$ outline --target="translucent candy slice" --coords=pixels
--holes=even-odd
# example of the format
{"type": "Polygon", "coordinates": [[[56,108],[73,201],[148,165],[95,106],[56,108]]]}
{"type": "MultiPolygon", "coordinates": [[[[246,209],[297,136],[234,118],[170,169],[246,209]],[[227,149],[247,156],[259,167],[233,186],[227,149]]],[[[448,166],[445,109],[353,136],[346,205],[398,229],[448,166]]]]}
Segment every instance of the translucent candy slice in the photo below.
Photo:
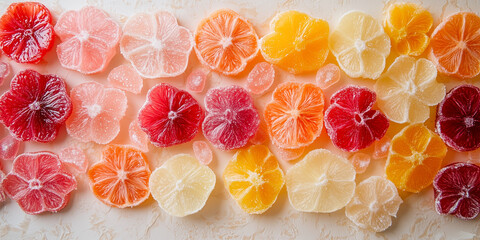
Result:
{"type": "Polygon", "coordinates": [[[136,119],[130,123],[129,128],[129,134],[130,140],[133,146],[137,148],[141,151],[144,152],[148,152],[148,143],[149,141],[148,136],[141,128],[139,124],[137,119],[136,119]]]}
{"type": "Polygon", "coordinates": [[[209,72],[208,70],[201,68],[197,68],[192,71],[188,76],[186,82],[186,86],[189,91],[194,92],[202,92],[204,89],[205,85],[209,72]]]}
{"type": "Polygon", "coordinates": [[[0,169],[0,203],[4,202],[7,198],[7,196],[5,192],[3,187],[2,182],[5,177],[5,176],[4,172],[0,169]]]}
{"type": "Polygon", "coordinates": [[[13,137],[9,134],[1,140],[0,141],[0,159],[7,160],[12,160],[17,155],[20,145],[21,142],[13,137]]]}
{"type": "Polygon", "coordinates": [[[341,74],[339,67],[337,65],[329,63],[318,70],[316,76],[316,82],[319,87],[323,89],[326,89],[330,87],[336,83],[340,80],[341,74]]]}
{"type": "Polygon", "coordinates": [[[262,62],[255,65],[255,66],[249,74],[247,78],[247,88],[251,93],[256,94],[262,94],[266,92],[272,85],[274,81],[275,76],[275,72],[274,67],[270,63],[262,62]]]}
{"type": "Polygon", "coordinates": [[[81,149],[74,147],[70,147],[62,150],[59,154],[59,156],[60,160],[68,166],[72,168],[76,171],[80,173],[84,173],[87,171],[88,167],[88,160],[85,154],[81,149]]]}
{"type": "Polygon", "coordinates": [[[291,161],[299,158],[304,153],[305,147],[300,147],[302,148],[292,149],[286,149],[278,148],[277,153],[278,158],[284,161],[291,161]]]}
{"type": "Polygon", "coordinates": [[[201,163],[204,165],[208,165],[212,162],[213,158],[212,150],[211,149],[208,144],[204,141],[197,141],[193,142],[193,149],[195,156],[199,161],[201,163]]]}
{"type": "Polygon", "coordinates": [[[354,153],[349,159],[350,163],[351,162],[355,169],[357,173],[357,174],[364,173],[368,167],[370,163],[371,158],[370,155],[363,153],[354,153]]]}
{"type": "Polygon", "coordinates": [[[143,85],[143,80],[141,76],[137,72],[130,64],[123,64],[113,69],[109,74],[107,78],[109,84],[116,88],[117,88],[137,94],[141,92],[143,85]]]}
{"type": "Polygon", "coordinates": [[[388,155],[389,148],[390,146],[391,138],[384,136],[383,138],[375,142],[374,149],[373,158],[376,159],[382,159],[387,157],[388,155]]]}
{"type": "Polygon", "coordinates": [[[0,86],[4,83],[5,79],[9,76],[10,72],[10,65],[6,62],[0,62],[0,86]]]}

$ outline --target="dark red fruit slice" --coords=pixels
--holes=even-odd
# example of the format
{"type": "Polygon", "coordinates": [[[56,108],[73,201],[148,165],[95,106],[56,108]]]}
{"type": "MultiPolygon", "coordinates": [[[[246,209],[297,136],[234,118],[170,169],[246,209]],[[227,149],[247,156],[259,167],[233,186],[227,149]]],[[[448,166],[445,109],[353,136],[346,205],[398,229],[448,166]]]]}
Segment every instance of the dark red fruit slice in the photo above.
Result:
{"type": "Polygon", "coordinates": [[[204,111],[196,100],[187,92],[176,88],[167,84],[161,83],[150,89],[147,95],[147,100],[140,111],[138,117],[139,124],[143,131],[147,133],[151,142],[158,147],[166,147],[187,142],[193,139],[198,132],[204,116],[204,111]]]}
{"type": "Polygon", "coordinates": [[[58,130],[70,115],[72,111],[72,102],[66,91],[66,85],[64,80],[54,75],[42,75],[35,71],[31,70],[26,70],[17,74],[12,80],[10,90],[4,93],[0,98],[0,122],[4,124],[10,131],[11,135],[19,140],[26,141],[48,142],[53,140],[57,137],[58,130]]]}
{"type": "Polygon", "coordinates": [[[438,105],[436,121],[436,131],[446,144],[457,151],[471,151],[480,148],[480,89],[472,85],[462,85],[452,89],[446,96],[444,100],[438,105]]]}
{"type": "Polygon", "coordinates": [[[205,99],[205,106],[207,114],[202,126],[203,132],[206,138],[216,147],[223,150],[228,150],[240,148],[246,145],[249,139],[257,132],[260,122],[258,113],[253,104],[253,100],[249,94],[244,88],[237,86],[224,87],[211,89],[207,92],[205,99]]]}
{"type": "Polygon", "coordinates": [[[440,214],[450,214],[462,219],[473,219],[479,214],[480,210],[480,167],[474,164],[461,162],[463,163],[454,163],[446,166],[439,171],[436,176],[433,183],[436,210],[440,214]]]}
{"type": "Polygon", "coordinates": [[[327,132],[335,146],[343,150],[351,152],[357,151],[365,148],[372,144],[375,140],[381,139],[385,134],[389,126],[389,122],[385,115],[378,110],[371,109],[376,100],[376,94],[368,88],[356,86],[347,86],[336,92],[331,98],[330,105],[325,114],[325,125],[327,132]]]}
{"type": "Polygon", "coordinates": [[[48,9],[42,4],[34,2],[24,2],[22,3],[13,3],[8,7],[6,12],[0,19],[0,47],[6,55],[15,61],[21,63],[38,63],[46,53],[52,48],[54,41],[54,32],[51,15],[48,9]]]}

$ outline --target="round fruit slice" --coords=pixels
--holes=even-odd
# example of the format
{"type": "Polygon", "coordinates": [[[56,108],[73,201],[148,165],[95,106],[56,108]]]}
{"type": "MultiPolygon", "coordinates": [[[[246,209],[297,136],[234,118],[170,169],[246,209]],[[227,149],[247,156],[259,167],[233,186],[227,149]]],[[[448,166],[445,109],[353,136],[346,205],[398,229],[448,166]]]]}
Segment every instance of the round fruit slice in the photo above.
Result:
{"type": "Polygon", "coordinates": [[[398,188],[404,191],[416,193],[419,192],[431,184],[436,174],[440,168],[443,160],[447,152],[447,148],[440,137],[435,134],[422,124],[414,124],[406,127],[396,135],[392,139],[386,165],[386,172],[387,178],[393,182],[398,188]]]}
{"type": "Polygon", "coordinates": [[[234,156],[225,169],[223,176],[226,187],[232,197],[243,210],[250,214],[261,214],[270,208],[276,200],[278,195],[284,184],[284,175],[275,156],[270,151],[265,145],[253,145],[247,149],[238,151],[234,156]]]}
{"type": "Polygon", "coordinates": [[[310,145],[320,134],[323,126],[324,97],[321,88],[309,83],[287,82],[278,86],[273,93],[273,100],[267,104],[264,114],[269,135],[274,144],[281,148],[290,149],[295,149],[310,145]]]}
{"type": "Polygon", "coordinates": [[[433,19],[430,13],[419,5],[412,3],[395,3],[390,6],[387,11],[387,14],[384,21],[384,28],[387,34],[389,35],[392,42],[392,46],[399,54],[403,55],[418,56],[422,54],[428,45],[430,40],[427,34],[430,30],[433,24],[433,19]]]}
{"type": "Polygon", "coordinates": [[[256,94],[262,94],[266,92],[272,85],[274,81],[275,77],[275,71],[272,65],[265,62],[261,62],[256,65],[248,75],[247,80],[247,88],[251,93],[256,94]]]}
{"type": "Polygon", "coordinates": [[[108,75],[107,79],[110,85],[116,88],[131,92],[135,94],[140,93],[143,87],[143,80],[133,67],[129,64],[123,64],[113,69],[108,75]]]}
{"type": "Polygon", "coordinates": [[[430,44],[431,48],[430,59],[436,63],[438,71],[444,74],[463,79],[467,79],[477,76],[480,72],[480,17],[473,13],[467,12],[458,12],[448,17],[441,22],[432,33],[430,44]]]}
{"type": "Polygon", "coordinates": [[[384,70],[386,58],[390,52],[390,40],[388,36],[384,31],[376,19],[369,15],[358,11],[352,11],[342,16],[338,24],[328,39],[329,47],[336,59],[341,69],[349,76],[353,78],[363,77],[364,78],[377,79],[384,70]]]}
{"type": "Polygon", "coordinates": [[[216,179],[214,172],[209,168],[201,164],[192,156],[185,154],[179,154],[170,158],[160,167],[153,172],[150,178],[150,187],[153,197],[158,203],[160,207],[170,215],[177,217],[183,217],[198,212],[203,208],[215,185],[216,179]]]}
{"type": "Polygon", "coordinates": [[[151,142],[156,146],[161,147],[167,147],[183,143],[188,142],[194,138],[198,132],[204,116],[204,111],[196,100],[187,92],[176,88],[165,83],[161,83],[150,89],[147,95],[147,100],[139,112],[138,117],[139,124],[143,131],[147,133],[151,142]]]}
{"type": "Polygon", "coordinates": [[[168,12],[160,11],[152,14],[146,13],[139,13],[130,17],[125,24],[123,31],[124,33],[120,42],[120,47],[122,55],[128,60],[142,77],[148,78],[171,77],[181,75],[186,69],[190,53],[194,45],[192,33],[186,28],[178,25],[177,20],[174,15],[168,12]]]}
{"type": "Polygon", "coordinates": [[[391,217],[395,217],[402,201],[394,184],[390,181],[382,177],[376,176],[372,176],[358,184],[355,190],[355,194],[353,198],[346,207],[345,212],[346,216],[359,227],[372,230],[376,232],[381,232],[392,226],[392,221],[391,217]]]}
{"type": "Polygon", "coordinates": [[[215,12],[200,22],[195,33],[195,52],[200,62],[211,69],[226,75],[236,75],[244,70],[248,62],[254,58],[258,52],[258,37],[253,27],[250,22],[232,10],[226,9],[222,9],[215,12]]]}
{"type": "Polygon", "coordinates": [[[395,60],[384,75],[376,81],[374,87],[375,91],[378,95],[378,106],[391,121],[398,123],[424,123],[430,116],[430,106],[434,106],[443,100],[446,91],[444,84],[436,81],[437,72],[435,66],[431,61],[422,58],[418,59],[408,56],[403,55],[395,59],[395,60]]]}
{"type": "Polygon", "coordinates": [[[355,179],[356,173],[352,164],[342,157],[333,154],[329,151],[324,149],[317,149],[309,152],[304,158],[289,169],[286,174],[286,184],[289,200],[293,208],[299,211],[306,212],[311,212],[328,213],[336,211],[344,207],[353,197],[355,190],[355,179]]]}
{"type": "Polygon", "coordinates": [[[472,85],[462,85],[456,87],[450,91],[442,102],[438,105],[436,123],[436,131],[446,144],[457,151],[471,151],[480,148],[480,89],[472,85]]]}
{"type": "Polygon", "coordinates": [[[24,141],[49,142],[56,138],[59,128],[65,122],[72,112],[72,102],[67,93],[64,80],[55,75],[42,75],[35,71],[31,70],[26,70],[17,74],[12,80],[9,90],[0,97],[0,122],[4,124],[9,130],[12,135],[19,140],[24,141]]]}
{"type": "Polygon", "coordinates": [[[468,163],[453,163],[442,168],[437,174],[433,183],[436,211],[440,214],[450,214],[462,219],[473,219],[477,217],[480,211],[480,167],[474,164],[468,163]]]}
{"type": "Polygon", "coordinates": [[[138,205],[147,199],[150,195],[149,180],[151,172],[145,155],[137,149],[131,147],[115,145],[107,145],[103,151],[101,160],[93,165],[88,171],[88,175],[90,186],[95,196],[105,204],[119,208],[133,207],[138,205]]]}
{"type": "Polygon", "coordinates": [[[45,6],[40,3],[34,2],[22,2],[20,3],[12,3],[7,9],[0,19],[0,47],[7,56],[19,63],[38,63],[53,46],[54,40],[54,30],[52,24],[52,17],[50,12],[45,6]]]}
{"type": "Polygon", "coordinates": [[[230,150],[240,148],[245,146],[250,138],[254,136],[258,129],[260,122],[259,115],[253,104],[253,100],[249,94],[244,88],[237,86],[229,86],[210,89],[207,93],[205,99],[205,106],[207,114],[203,123],[202,128],[204,134],[207,140],[211,142],[215,147],[224,150],[230,150]]]}
{"type": "Polygon", "coordinates": [[[328,40],[329,26],[327,22],[321,19],[315,19],[304,13],[292,10],[277,14],[271,22],[270,29],[274,31],[268,34],[261,39],[261,51],[263,56],[269,62],[277,65],[287,70],[292,73],[299,73],[317,70],[323,65],[328,55],[328,40]]]}
{"type": "Polygon", "coordinates": [[[12,170],[3,180],[2,184],[5,191],[10,198],[18,203],[25,213],[35,215],[47,211],[56,212],[65,207],[69,200],[70,194],[77,186],[75,177],[64,169],[61,162],[56,154],[49,152],[36,152],[34,153],[25,153],[20,155],[14,160],[12,170]]]}
{"type": "Polygon", "coordinates": [[[91,6],[87,6],[78,11],[66,11],[60,16],[55,26],[55,31],[62,41],[57,47],[57,52],[58,58],[62,66],[66,68],[78,71],[85,74],[91,74],[103,71],[116,53],[117,45],[120,39],[121,33],[119,25],[102,10],[91,6]]]}
{"type": "Polygon", "coordinates": [[[376,100],[376,93],[365,87],[351,86],[347,86],[336,92],[331,98],[329,107],[325,113],[325,128],[334,145],[343,150],[353,152],[363,149],[369,146],[375,141],[381,139],[385,134],[389,126],[389,121],[381,111],[371,109],[376,100]]]}

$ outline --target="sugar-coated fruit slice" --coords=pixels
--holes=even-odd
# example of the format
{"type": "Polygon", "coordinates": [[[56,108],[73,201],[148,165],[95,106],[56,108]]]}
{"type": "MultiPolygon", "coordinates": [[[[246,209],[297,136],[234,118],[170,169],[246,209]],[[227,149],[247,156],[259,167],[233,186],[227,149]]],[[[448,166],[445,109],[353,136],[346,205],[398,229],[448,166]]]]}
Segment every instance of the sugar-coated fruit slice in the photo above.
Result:
{"type": "Polygon", "coordinates": [[[83,173],[87,172],[88,166],[88,160],[83,150],[80,149],[76,147],[69,147],[62,149],[59,153],[59,157],[62,162],[68,166],[74,169],[75,171],[79,173],[83,173]]]}
{"type": "Polygon", "coordinates": [[[316,74],[316,84],[323,89],[326,89],[339,82],[341,75],[340,69],[337,65],[330,63],[329,63],[318,70],[316,74]]]}
{"type": "Polygon", "coordinates": [[[212,162],[213,158],[213,154],[212,151],[207,142],[203,141],[194,141],[193,144],[193,151],[195,156],[199,161],[201,163],[204,165],[208,165],[212,162]]]}
{"type": "Polygon", "coordinates": [[[199,130],[205,114],[203,109],[191,94],[183,90],[178,89],[168,84],[162,83],[151,88],[147,95],[147,99],[143,106],[139,112],[138,117],[139,124],[142,129],[148,136],[153,145],[160,147],[167,147],[191,141],[195,137],[199,130]]]}
{"type": "Polygon", "coordinates": [[[297,159],[302,156],[305,151],[305,147],[299,147],[301,148],[293,149],[288,149],[278,148],[276,152],[277,155],[280,160],[287,161],[291,161],[297,159]]]}
{"type": "Polygon", "coordinates": [[[139,124],[137,119],[136,119],[130,123],[129,128],[129,137],[131,142],[133,146],[137,148],[141,151],[144,152],[148,152],[148,146],[149,140],[148,136],[141,128],[139,124]]]}
{"type": "Polygon", "coordinates": [[[443,101],[437,106],[436,131],[447,145],[457,151],[471,151],[480,148],[480,90],[478,87],[471,85],[461,85],[454,88],[448,93],[443,101]]]}
{"type": "Polygon", "coordinates": [[[72,102],[66,91],[66,85],[64,80],[55,75],[44,75],[32,70],[26,70],[17,74],[12,80],[9,90],[0,97],[0,122],[4,124],[9,130],[12,135],[19,140],[25,141],[48,142],[52,141],[56,138],[59,128],[65,122],[72,112],[72,102]]]}
{"type": "Polygon", "coordinates": [[[329,106],[325,113],[325,127],[328,134],[335,146],[345,151],[354,152],[369,146],[376,140],[381,139],[385,134],[389,126],[389,122],[385,115],[378,110],[371,109],[376,100],[376,93],[367,88],[352,85],[343,88],[338,91],[331,97],[329,106]]]}
{"type": "Polygon", "coordinates": [[[214,188],[216,181],[215,173],[208,167],[203,165],[191,155],[183,154],[179,154],[170,158],[160,167],[153,171],[149,181],[149,184],[153,198],[156,200],[161,208],[170,215],[177,217],[182,217],[193,214],[201,210],[204,206],[211,193],[214,188]]]}
{"type": "Polygon", "coordinates": [[[191,91],[192,92],[202,92],[204,89],[207,79],[209,72],[209,70],[201,68],[196,68],[189,74],[186,80],[186,84],[187,90],[191,91]]]}
{"type": "Polygon", "coordinates": [[[0,19],[0,47],[7,56],[19,63],[38,63],[53,46],[54,40],[54,29],[52,23],[52,17],[50,12],[43,4],[35,2],[22,2],[18,3],[12,3],[7,9],[0,19]]]}
{"type": "Polygon", "coordinates": [[[371,156],[375,159],[380,159],[385,158],[388,156],[389,146],[390,148],[391,138],[389,137],[385,136],[381,139],[376,141],[374,145],[374,149],[373,156],[371,156]]]}
{"type": "Polygon", "coordinates": [[[113,140],[118,134],[120,130],[120,121],[125,114],[127,106],[127,99],[124,92],[118,89],[105,87],[101,84],[96,82],[91,81],[83,83],[72,88],[70,95],[73,103],[73,111],[71,116],[66,122],[67,131],[69,135],[82,142],[86,142],[93,141],[100,144],[106,144],[113,140]]]}
{"type": "Polygon", "coordinates": [[[20,145],[21,141],[18,140],[9,134],[0,140],[0,159],[7,160],[11,160],[15,158],[18,152],[20,145]]]}
{"type": "Polygon", "coordinates": [[[91,74],[101,72],[106,68],[110,61],[116,53],[117,45],[120,39],[121,33],[120,26],[104,11],[92,6],[87,6],[77,11],[73,10],[64,12],[59,18],[55,26],[55,32],[60,38],[62,42],[57,47],[57,53],[59,61],[63,67],[81,72],[85,74],[91,74]]]}
{"type": "Polygon", "coordinates": [[[107,205],[119,208],[134,207],[145,201],[150,196],[149,180],[151,173],[147,159],[143,153],[132,147],[116,145],[108,145],[103,149],[101,160],[92,165],[88,171],[88,175],[90,187],[96,197],[101,201],[107,205]]]}
{"type": "Polygon", "coordinates": [[[10,74],[10,65],[6,62],[0,62],[0,87],[3,84],[6,79],[10,74]]]}
{"type": "Polygon", "coordinates": [[[254,106],[252,98],[244,88],[237,86],[230,86],[228,87],[219,87],[211,89],[207,92],[205,99],[205,106],[207,113],[204,121],[202,127],[203,132],[207,140],[217,148],[224,150],[230,150],[240,148],[246,145],[249,139],[255,134],[258,129],[260,121],[258,113],[254,106]]]}
{"type": "Polygon", "coordinates": [[[459,218],[467,220],[476,218],[480,211],[480,167],[474,164],[460,162],[462,163],[454,163],[446,166],[439,171],[436,176],[433,183],[436,211],[440,214],[449,214],[454,215],[459,218]]]}
{"type": "Polygon", "coordinates": [[[262,94],[266,92],[272,85],[274,81],[275,77],[275,70],[271,64],[265,62],[261,62],[256,64],[249,74],[248,74],[246,87],[251,93],[256,94],[262,94]]]}
{"type": "Polygon", "coordinates": [[[402,201],[394,184],[383,177],[377,176],[372,176],[358,184],[355,190],[355,194],[345,209],[345,213],[348,218],[358,226],[362,228],[372,230],[376,232],[381,232],[387,229],[392,225],[392,221],[391,217],[396,217],[399,207],[403,201],[402,201]]]}
{"type": "Polygon", "coordinates": [[[143,87],[143,79],[130,64],[124,64],[112,69],[107,78],[109,84],[116,88],[117,88],[137,94],[140,93],[143,87]]]}
{"type": "Polygon", "coordinates": [[[183,73],[186,69],[190,53],[192,51],[194,43],[192,34],[187,28],[178,25],[177,20],[173,14],[165,11],[159,11],[154,13],[138,13],[130,17],[125,24],[123,30],[123,35],[120,41],[120,49],[123,56],[128,60],[141,76],[147,78],[170,77],[177,76],[183,73]]]}
{"type": "Polygon", "coordinates": [[[49,152],[35,152],[33,153],[25,153],[20,155],[14,160],[11,172],[7,174],[2,183],[5,191],[10,198],[18,203],[25,213],[33,215],[39,214],[46,211],[53,212],[57,212],[64,208],[68,202],[70,197],[70,193],[78,186],[74,176],[64,169],[61,162],[56,154],[49,152]]]}
{"type": "Polygon", "coordinates": [[[368,167],[370,163],[371,159],[371,156],[368,154],[359,152],[354,154],[349,158],[350,163],[351,162],[355,169],[357,173],[357,174],[364,173],[368,167]]]}

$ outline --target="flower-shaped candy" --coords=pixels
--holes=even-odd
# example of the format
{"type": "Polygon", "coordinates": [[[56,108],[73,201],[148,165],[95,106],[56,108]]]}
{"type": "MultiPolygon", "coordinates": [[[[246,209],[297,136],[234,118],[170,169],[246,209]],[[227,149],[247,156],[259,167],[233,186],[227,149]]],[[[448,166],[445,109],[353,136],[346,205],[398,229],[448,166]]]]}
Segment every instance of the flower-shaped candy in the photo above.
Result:
{"type": "Polygon", "coordinates": [[[392,121],[398,123],[421,123],[426,121],[430,115],[430,111],[429,106],[436,106],[445,96],[446,91],[444,84],[436,82],[437,71],[433,63],[428,60],[423,58],[416,60],[415,58],[407,56],[400,56],[394,62],[383,76],[375,82],[375,91],[378,96],[378,106],[386,115],[392,121]]]}
{"type": "Polygon", "coordinates": [[[73,109],[72,116],[66,121],[67,130],[68,134],[82,142],[93,141],[100,144],[105,144],[110,142],[116,137],[120,130],[120,121],[125,114],[127,106],[127,99],[124,92],[118,89],[104,87],[103,85],[96,82],[87,82],[74,87],[71,91],[71,96],[73,104],[73,109]]]}
{"type": "Polygon", "coordinates": [[[38,214],[47,211],[56,212],[65,207],[68,202],[71,193],[77,186],[74,176],[63,168],[61,162],[56,154],[49,152],[37,152],[33,153],[25,153],[18,156],[14,161],[12,170],[5,178],[2,183],[6,193],[11,199],[15,200],[24,211],[28,214],[38,214]]]}

